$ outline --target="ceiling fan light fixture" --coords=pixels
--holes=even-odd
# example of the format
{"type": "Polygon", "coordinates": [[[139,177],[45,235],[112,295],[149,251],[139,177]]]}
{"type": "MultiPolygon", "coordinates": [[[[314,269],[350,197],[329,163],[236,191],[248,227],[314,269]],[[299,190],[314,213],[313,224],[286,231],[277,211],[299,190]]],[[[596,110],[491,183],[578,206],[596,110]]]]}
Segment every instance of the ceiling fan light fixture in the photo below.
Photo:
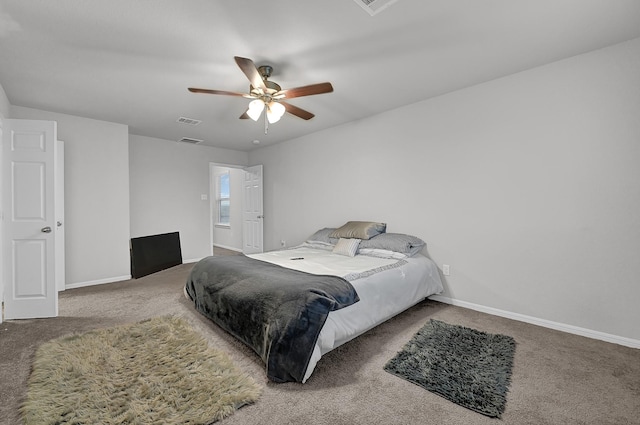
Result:
{"type": "MultiPolygon", "coordinates": [[[[288,102],[289,99],[334,92],[331,83],[327,82],[297,87],[283,90],[280,85],[267,79],[271,76],[273,69],[267,65],[257,67],[251,59],[235,56],[236,63],[249,81],[249,93],[243,93],[231,91],[207,89],[189,87],[188,90],[193,93],[199,93],[242,97],[248,99],[252,99],[247,109],[239,118],[244,119],[250,118],[255,121],[259,120],[266,105],[264,118],[265,134],[269,123],[277,123],[286,112],[305,120],[310,120],[315,115],[288,102]]],[[[357,0],[369,3],[376,1],[387,1],[392,2],[398,0],[357,0]]]]}
{"type": "Polygon", "coordinates": [[[247,115],[256,122],[258,120],[263,110],[265,105],[263,101],[260,99],[255,99],[249,103],[249,107],[247,111],[247,115]]]}
{"type": "Polygon", "coordinates": [[[280,103],[276,102],[270,102],[267,106],[267,118],[270,123],[274,123],[279,121],[286,111],[285,106],[280,103]]]}

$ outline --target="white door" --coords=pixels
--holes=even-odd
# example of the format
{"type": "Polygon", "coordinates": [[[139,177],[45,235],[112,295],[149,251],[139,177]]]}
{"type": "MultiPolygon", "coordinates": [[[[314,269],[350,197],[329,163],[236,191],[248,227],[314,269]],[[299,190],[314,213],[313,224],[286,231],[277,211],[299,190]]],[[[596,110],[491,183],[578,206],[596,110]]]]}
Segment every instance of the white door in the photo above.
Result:
{"type": "Polygon", "coordinates": [[[4,291],[5,319],[18,319],[42,317],[55,317],[58,313],[58,297],[55,278],[55,241],[56,237],[55,210],[55,177],[56,122],[47,121],[17,120],[5,120],[3,131],[3,179],[4,235],[3,239],[4,269],[3,275],[4,291]]]}
{"type": "Polygon", "coordinates": [[[243,253],[248,254],[259,253],[263,252],[263,172],[262,165],[258,165],[251,167],[245,168],[243,192],[243,253]]]}

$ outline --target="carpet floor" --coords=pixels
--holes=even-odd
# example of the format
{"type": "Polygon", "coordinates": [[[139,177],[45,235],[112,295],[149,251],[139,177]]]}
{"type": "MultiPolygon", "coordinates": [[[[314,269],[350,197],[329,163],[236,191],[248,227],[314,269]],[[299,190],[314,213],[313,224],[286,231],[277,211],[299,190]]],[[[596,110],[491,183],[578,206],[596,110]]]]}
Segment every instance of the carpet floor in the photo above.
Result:
{"type": "Polygon", "coordinates": [[[27,400],[21,409],[26,425],[96,424],[160,424],[164,425],[199,424],[210,424],[233,414],[236,409],[256,401],[261,389],[250,377],[236,367],[224,352],[211,348],[206,340],[184,320],[176,316],[167,315],[134,323],[58,338],[43,344],[38,348],[28,384],[27,400]]]}
{"type": "Polygon", "coordinates": [[[214,347],[228,354],[235,365],[254,378],[264,389],[257,403],[242,408],[219,423],[226,425],[266,423],[318,425],[331,424],[419,424],[423,425],[514,424],[550,425],[561,424],[640,425],[640,350],[586,338],[432,301],[424,301],[350,342],[325,355],[306,384],[275,384],[267,380],[263,365],[257,355],[195,311],[193,305],[183,297],[183,286],[192,264],[185,264],[138,279],[69,290],[59,293],[59,318],[12,321],[0,323],[0,424],[17,425],[21,423],[18,409],[25,399],[29,374],[37,347],[56,337],[172,314],[182,317],[214,347]],[[460,406],[383,370],[384,366],[430,318],[491,333],[508,335],[518,341],[505,411],[499,421],[460,406]]]}

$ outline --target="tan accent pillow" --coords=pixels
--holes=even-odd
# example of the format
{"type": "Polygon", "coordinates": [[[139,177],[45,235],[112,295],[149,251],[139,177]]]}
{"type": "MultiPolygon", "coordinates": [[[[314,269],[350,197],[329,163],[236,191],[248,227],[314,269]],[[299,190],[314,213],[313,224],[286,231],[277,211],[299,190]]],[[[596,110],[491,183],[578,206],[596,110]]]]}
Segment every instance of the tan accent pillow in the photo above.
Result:
{"type": "Polygon", "coordinates": [[[362,241],[359,239],[354,239],[352,238],[348,239],[344,238],[340,238],[332,251],[333,253],[348,256],[353,257],[357,254],[359,243],[362,241]]]}
{"type": "Polygon", "coordinates": [[[355,238],[364,240],[368,240],[372,237],[385,232],[386,228],[386,223],[359,221],[350,221],[333,231],[329,236],[333,238],[355,238]]]}

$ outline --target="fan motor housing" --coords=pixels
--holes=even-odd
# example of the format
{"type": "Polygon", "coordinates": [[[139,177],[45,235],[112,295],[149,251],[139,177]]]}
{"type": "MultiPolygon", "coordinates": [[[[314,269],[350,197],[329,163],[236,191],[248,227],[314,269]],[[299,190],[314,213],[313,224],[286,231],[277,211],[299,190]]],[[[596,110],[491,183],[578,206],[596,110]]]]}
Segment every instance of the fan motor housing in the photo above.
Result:
{"type": "MultiPolygon", "coordinates": [[[[271,94],[275,93],[276,92],[281,91],[281,86],[276,83],[272,81],[266,80],[264,80],[264,83],[267,88],[271,94]]],[[[256,88],[251,85],[250,86],[249,90],[251,93],[255,93],[256,89],[256,88]]]]}
{"type": "Polygon", "coordinates": [[[263,78],[264,79],[266,79],[270,77],[273,71],[273,67],[272,67],[268,65],[264,65],[257,67],[257,69],[260,74],[263,78]]]}

